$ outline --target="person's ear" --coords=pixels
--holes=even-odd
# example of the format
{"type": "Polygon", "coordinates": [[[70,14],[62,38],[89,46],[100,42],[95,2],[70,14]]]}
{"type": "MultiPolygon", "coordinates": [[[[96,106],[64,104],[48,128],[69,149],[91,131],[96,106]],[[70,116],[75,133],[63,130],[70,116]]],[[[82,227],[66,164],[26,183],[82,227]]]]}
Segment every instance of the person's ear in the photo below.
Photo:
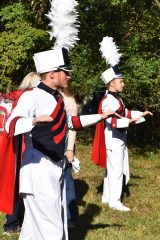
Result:
{"type": "Polygon", "coordinates": [[[114,85],[114,80],[111,80],[109,84],[110,87],[113,87],[114,85]]]}
{"type": "Polygon", "coordinates": [[[53,79],[54,79],[55,75],[55,71],[51,71],[53,72],[50,72],[50,78],[53,79]]]}

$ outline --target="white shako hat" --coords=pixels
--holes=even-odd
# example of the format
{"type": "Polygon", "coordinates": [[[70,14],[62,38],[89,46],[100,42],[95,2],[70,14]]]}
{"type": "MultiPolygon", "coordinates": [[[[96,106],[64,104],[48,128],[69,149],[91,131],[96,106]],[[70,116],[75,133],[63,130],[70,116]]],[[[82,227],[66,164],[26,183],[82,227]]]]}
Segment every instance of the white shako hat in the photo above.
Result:
{"type": "Polygon", "coordinates": [[[104,83],[107,84],[111,81],[116,78],[124,78],[124,76],[120,71],[117,65],[114,65],[116,66],[111,67],[105,71],[101,74],[101,77],[104,83]]]}
{"type": "Polygon", "coordinates": [[[111,67],[105,71],[101,74],[101,77],[105,84],[107,84],[111,81],[116,78],[124,78],[124,76],[120,71],[118,67],[118,64],[120,60],[120,58],[122,54],[119,53],[119,50],[113,41],[113,38],[107,36],[103,38],[102,42],[100,42],[100,51],[102,55],[102,57],[107,61],[105,62],[111,66],[111,67]]]}
{"type": "Polygon", "coordinates": [[[78,35],[79,29],[78,31],[79,24],[78,17],[79,17],[78,13],[76,9],[79,3],[75,0],[52,0],[50,1],[51,7],[49,11],[46,15],[50,20],[49,25],[50,28],[51,26],[51,31],[47,32],[50,34],[50,40],[55,39],[54,45],[52,49],[54,50],[51,50],[34,54],[34,57],[33,57],[36,67],[38,73],[42,73],[50,71],[58,70],[71,71],[69,67],[69,61],[68,54],[70,51],[75,45],[77,41],[78,39],[79,41],[78,35]]]}
{"type": "Polygon", "coordinates": [[[37,72],[38,73],[43,73],[52,71],[57,70],[71,71],[70,70],[69,65],[70,61],[69,63],[68,53],[67,49],[63,48],[58,48],[56,49],[50,50],[37,53],[35,53],[33,58],[34,60],[37,72]]]}

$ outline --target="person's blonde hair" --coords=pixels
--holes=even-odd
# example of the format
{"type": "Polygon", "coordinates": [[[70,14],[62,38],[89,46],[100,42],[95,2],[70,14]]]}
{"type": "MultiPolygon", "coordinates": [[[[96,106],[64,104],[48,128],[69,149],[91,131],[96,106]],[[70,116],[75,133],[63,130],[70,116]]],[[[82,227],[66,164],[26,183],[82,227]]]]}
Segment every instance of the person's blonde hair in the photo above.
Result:
{"type": "Polygon", "coordinates": [[[31,72],[25,76],[22,81],[19,87],[19,89],[23,90],[34,87],[35,86],[36,86],[41,79],[40,80],[40,75],[35,72],[31,72]]]}
{"type": "Polygon", "coordinates": [[[58,88],[59,91],[65,95],[69,97],[73,97],[72,91],[71,90],[69,86],[68,87],[60,88],[58,88]]]}

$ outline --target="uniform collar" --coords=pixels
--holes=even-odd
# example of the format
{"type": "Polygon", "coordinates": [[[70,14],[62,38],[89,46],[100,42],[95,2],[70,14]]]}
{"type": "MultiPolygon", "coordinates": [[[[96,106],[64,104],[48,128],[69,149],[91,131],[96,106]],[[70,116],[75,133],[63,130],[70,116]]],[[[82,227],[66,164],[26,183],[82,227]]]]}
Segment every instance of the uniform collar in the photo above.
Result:
{"type": "Polygon", "coordinates": [[[54,96],[60,95],[59,94],[59,92],[58,91],[51,88],[42,82],[41,81],[37,87],[45,91],[54,96]]]}
{"type": "Polygon", "coordinates": [[[110,94],[114,96],[114,97],[118,99],[119,95],[119,93],[118,92],[108,91],[108,94],[110,94]]]}

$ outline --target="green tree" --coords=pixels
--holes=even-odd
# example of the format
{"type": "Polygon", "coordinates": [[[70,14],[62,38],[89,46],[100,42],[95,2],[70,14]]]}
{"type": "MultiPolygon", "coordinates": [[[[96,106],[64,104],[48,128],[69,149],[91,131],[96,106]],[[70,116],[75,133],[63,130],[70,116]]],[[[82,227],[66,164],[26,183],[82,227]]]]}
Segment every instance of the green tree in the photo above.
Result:
{"type": "Polygon", "coordinates": [[[50,43],[48,35],[45,31],[40,28],[40,24],[38,25],[34,17],[34,12],[31,11],[31,9],[27,9],[25,5],[20,2],[9,4],[1,7],[0,12],[0,23],[1,27],[0,38],[0,56],[1,54],[0,63],[1,72],[0,77],[0,91],[8,91],[17,86],[24,76],[27,73],[31,70],[33,70],[33,62],[32,58],[34,53],[40,49],[45,50],[48,48],[50,43]]]}
{"type": "MultiPolygon", "coordinates": [[[[120,49],[120,51],[123,55],[121,59],[120,66],[126,77],[125,84],[124,99],[127,106],[141,109],[149,109],[155,113],[154,122],[153,126],[157,120],[160,110],[160,93],[159,86],[160,82],[159,67],[160,63],[159,56],[159,43],[160,21],[159,16],[160,4],[159,0],[88,0],[84,1],[79,1],[78,9],[80,17],[80,28],[79,36],[80,40],[70,55],[73,68],[71,86],[75,94],[81,100],[88,95],[92,96],[93,91],[98,93],[106,88],[100,78],[101,73],[109,67],[101,57],[99,49],[99,44],[104,36],[108,36],[112,37],[120,49]]],[[[48,11],[51,3],[47,0],[19,0],[11,1],[3,0],[0,7],[0,52],[1,56],[0,61],[1,72],[0,77],[0,90],[6,91],[6,89],[11,89],[12,85],[17,85],[24,75],[34,68],[32,57],[35,52],[50,49],[53,45],[53,41],[49,41],[49,35],[45,32],[49,30],[47,17],[45,15],[48,11]]],[[[158,134],[157,129],[153,127],[155,131],[154,135],[158,134]]]]}

